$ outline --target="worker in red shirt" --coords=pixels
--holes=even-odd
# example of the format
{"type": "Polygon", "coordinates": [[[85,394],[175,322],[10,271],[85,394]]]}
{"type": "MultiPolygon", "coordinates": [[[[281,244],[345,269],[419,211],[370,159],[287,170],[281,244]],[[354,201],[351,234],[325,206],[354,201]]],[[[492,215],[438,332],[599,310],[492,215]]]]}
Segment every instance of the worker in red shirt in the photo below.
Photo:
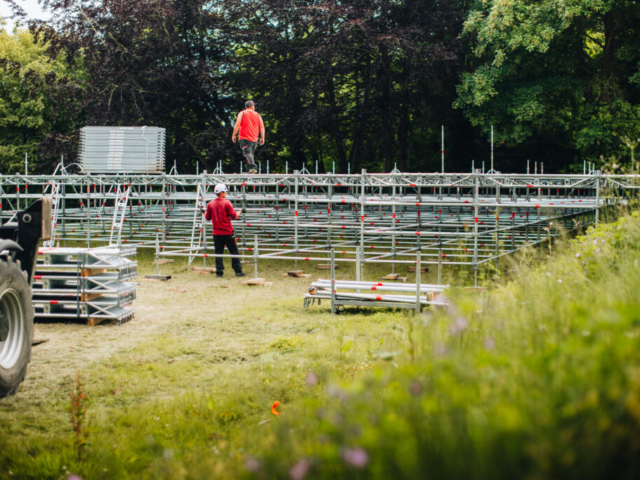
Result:
{"type": "Polygon", "coordinates": [[[261,115],[255,111],[255,106],[254,102],[249,100],[245,104],[245,109],[239,113],[236,121],[232,135],[232,141],[236,143],[238,135],[243,155],[246,158],[247,172],[251,174],[257,173],[257,166],[254,160],[254,152],[257,146],[259,138],[260,145],[264,145],[265,141],[265,128],[261,115]]]}
{"type": "MultiPolygon", "coordinates": [[[[226,246],[232,256],[232,268],[234,269],[236,277],[241,277],[245,276],[242,270],[238,249],[236,244],[234,231],[231,222],[239,217],[238,213],[234,210],[232,204],[226,198],[228,188],[223,184],[217,184],[214,189],[217,198],[209,202],[206,209],[205,216],[206,220],[212,221],[214,241],[214,247],[216,255],[222,255],[226,246]]],[[[222,277],[224,272],[223,257],[216,256],[216,271],[217,277],[222,277]]],[[[245,214],[245,207],[240,211],[245,214]]]]}

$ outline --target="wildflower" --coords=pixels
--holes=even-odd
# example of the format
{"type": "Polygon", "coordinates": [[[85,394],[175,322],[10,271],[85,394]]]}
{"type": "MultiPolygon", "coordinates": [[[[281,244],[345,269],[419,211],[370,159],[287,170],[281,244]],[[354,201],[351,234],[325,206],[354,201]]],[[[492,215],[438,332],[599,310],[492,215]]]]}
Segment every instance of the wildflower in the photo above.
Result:
{"type": "Polygon", "coordinates": [[[449,305],[449,299],[447,295],[443,293],[435,293],[433,297],[434,305],[441,306],[445,306],[449,305]]]}
{"type": "Polygon", "coordinates": [[[293,466],[289,472],[290,477],[294,480],[302,480],[306,475],[309,469],[310,465],[306,459],[302,459],[293,466]]]}
{"type": "Polygon", "coordinates": [[[461,333],[469,327],[469,323],[467,319],[461,316],[455,319],[450,326],[450,334],[454,336],[461,333]]]}
{"type": "Polygon", "coordinates": [[[445,356],[448,352],[447,346],[445,344],[439,343],[437,344],[436,344],[434,348],[434,352],[436,356],[441,357],[445,356]]]}
{"type": "Polygon", "coordinates": [[[484,348],[488,351],[490,351],[494,349],[495,347],[495,341],[490,337],[486,337],[484,341],[484,348]]]}
{"type": "Polygon", "coordinates": [[[68,474],[67,479],[68,480],[82,480],[82,478],[77,475],[73,474],[68,474]]]}
{"type": "Polygon", "coordinates": [[[579,253],[581,252],[577,252],[575,256],[577,258],[579,258],[581,254],[579,253]]]}
{"type": "Polygon", "coordinates": [[[316,374],[312,372],[309,372],[306,378],[306,384],[310,387],[312,387],[318,384],[318,378],[316,374]]]}
{"type": "Polygon", "coordinates": [[[329,397],[337,398],[338,399],[342,401],[346,401],[348,397],[345,391],[340,388],[336,386],[331,385],[326,388],[326,392],[329,397]]]}
{"type": "Polygon", "coordinates": [[[277,408],[280,404],[280,402],[279,401],[275,401],[271,407],[271,412],[272,414],[277,416],[281,414],[280,413],[277,409],[277,408]]]}
{"type": "Polygon", "coordinates": [[[367,452],[361,448],[356,448],[354,449],[348,449],[344,451],[343,457],[344,461],[352,466],[356,468],[362,468],[366,466],[369,462],[369,458],[367,452]]]}
{"type": "Polygon", "coordinates": [[[249,472],[253,473],[257,473],[260,471],[261,467],[261,463],[256,459],[252,457],[248,457],[245,462],[245,467],[249,472]]]}
{"type": "Polygon", "coordinates": [[[413,381],[410,387],[410,393],[415,396],[417,396],[421,394],[423,389],[421,384],[417,381],[413,381]]]}

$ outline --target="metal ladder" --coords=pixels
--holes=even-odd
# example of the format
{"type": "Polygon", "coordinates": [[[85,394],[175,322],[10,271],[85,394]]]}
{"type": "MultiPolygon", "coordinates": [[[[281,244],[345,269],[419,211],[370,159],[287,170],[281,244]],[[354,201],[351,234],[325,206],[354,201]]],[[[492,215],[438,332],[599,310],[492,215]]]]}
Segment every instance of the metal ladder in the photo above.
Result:
{"type": "Polygon", "coordinates": [[[131,190],[130,186],[126,187],[118,185],[114,207],[112,224],[110,233],[109,246],[116,246],[121,244],[121,235],[123,224],[124,224],[129,195],[131,190]],[[114,234],[117,230],[117,243],[114,243],[114,234]]]}
{"type": "Polygon", "coordinates": [[[204,187],[200,184],[198,184],[197,191],[191,238],[191,244],[189,250],[190,254],[188,263],[190,266],[194,259],[196,254],[202,250],[203,246],[205,231],[205,218],[201,210],[206,209],[206,187],[204,187]]]}

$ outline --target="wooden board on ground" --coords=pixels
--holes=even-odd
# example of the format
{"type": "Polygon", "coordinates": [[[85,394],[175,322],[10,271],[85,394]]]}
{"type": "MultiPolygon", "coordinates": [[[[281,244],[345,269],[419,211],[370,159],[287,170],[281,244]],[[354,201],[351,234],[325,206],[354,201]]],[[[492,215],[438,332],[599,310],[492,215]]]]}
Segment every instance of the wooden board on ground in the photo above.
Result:
{"type": "Polygon", "coordinates": [[[150,275],[145,275],[145,279],[147,280],[160,281],[166,281],[171,279],[171,275],[164,275],[148,274],[150,275]]]}
{"type": "Polygon", "coordinates": [[[216,272],[216,268],[214,267],[192,267],[192,271],[197,272],[206,272],[211,273],[216,272]]]}
{"type": "Polygon", "coordinates": [[[291,271],[287,272],[287,275],[291,277],[296,277],[307,278],[311,275],[309,274],[305,274],[303,270],[294,270],[296,271],[291,271]]]}
{"type": "Polygon", "coordinates": [[[87,321],[87,325],[91,326],[95,326],[104,321],[106,319],[102,318],[98,318],[90,317],[87,321]]]}
{"type": "MultiPolygon", "coordinates": [[[[429,270],[429,268],[427,267],[421,267],[420,271],[424,273],[428,272],[429,270]]],[[[416,272],[416,267],[410,267],[412,266],[408,267],[408,271],[411,272],[416,272]]]]}
{"type": "Polygon", "coordinates": [[[398,275],[400,274],[393,274],[383,277],[379,277],[380,280],[395,281],[406,282],[408,279],[408,277],[402,277],[398,275]]]}
{"type": "Polygon", "coordinates": [[[473,292],[481,292],[486,290],[488,288],[484,287],[464,287],[465,290],[473,292]]]}
{"type": "Polygon", "coordinates": [[[267,286],[264,284],[271,284],[271,282],[265,282],[265,278],[252,278],[254,279],[250,279],[239,282],[240,284],[245,285],[254,286],[258,285],[263,286],[267,286]]]}
{"type": "MultiPolygon", "coordinates": [[[[331,269],[331,265],[329,264],[318,264],[317,267],[318,270],[329,270],[331,269]]],[[[336,264],[334,269],[338,269],[339,267],[340,266],[336,264]]]]}
{"type": "Polygon", "coordinates": [[[176,260],[170,259],[160,259],[156,262],[155,260],[151,263],[155,265],[156,263],[160,265],[170,263],[172,263],[176,260]]]}

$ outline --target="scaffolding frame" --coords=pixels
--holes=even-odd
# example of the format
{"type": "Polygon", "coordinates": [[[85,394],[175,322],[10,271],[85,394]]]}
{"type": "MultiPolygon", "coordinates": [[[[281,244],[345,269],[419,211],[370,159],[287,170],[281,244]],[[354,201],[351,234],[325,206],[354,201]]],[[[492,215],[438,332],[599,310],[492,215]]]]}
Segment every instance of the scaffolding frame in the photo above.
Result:
{"type": "Polygon", "coordinates": [[[155,248],[155,236],[159,231],[160,255],[166,257],[211,258],[206,240],[212,229],[202,218],[200,208],[215,197],[210,187],[222,182],[229,187],[228,198],[237,210],[246,206],[247,212],[234,222],[242,259],[256,259],[254,237],[258,237],[259,259],[282,259],[290,261],[329,261],[331,248],[336,251],[336,262],[356,262],[359,273],[365,264],[386,263],[392,267],[417,264],[416,252],[420,252],[419,264],[437,266],[440,284],[443,267],[457,265],[472,266],[476,285],[479,267],[526,247],[549,241],[558,236],[597,223],[607,207],[623,203],[640,188],[640,175],[607,175],[597,171],[579,175],[472,173],[408,173],[312,174],[297,172],[282,174],[120,175],[70,175],[61,169],[58,175],[0,175],[0,221],[5,221],[56,186],[56,236],[63,245],[70,240],[87,246],[109,244],[114,229],[120,230],[122,244],[155,248]],[[122,194],[128,191],[128,202],[122,205],[122,194]]]}

